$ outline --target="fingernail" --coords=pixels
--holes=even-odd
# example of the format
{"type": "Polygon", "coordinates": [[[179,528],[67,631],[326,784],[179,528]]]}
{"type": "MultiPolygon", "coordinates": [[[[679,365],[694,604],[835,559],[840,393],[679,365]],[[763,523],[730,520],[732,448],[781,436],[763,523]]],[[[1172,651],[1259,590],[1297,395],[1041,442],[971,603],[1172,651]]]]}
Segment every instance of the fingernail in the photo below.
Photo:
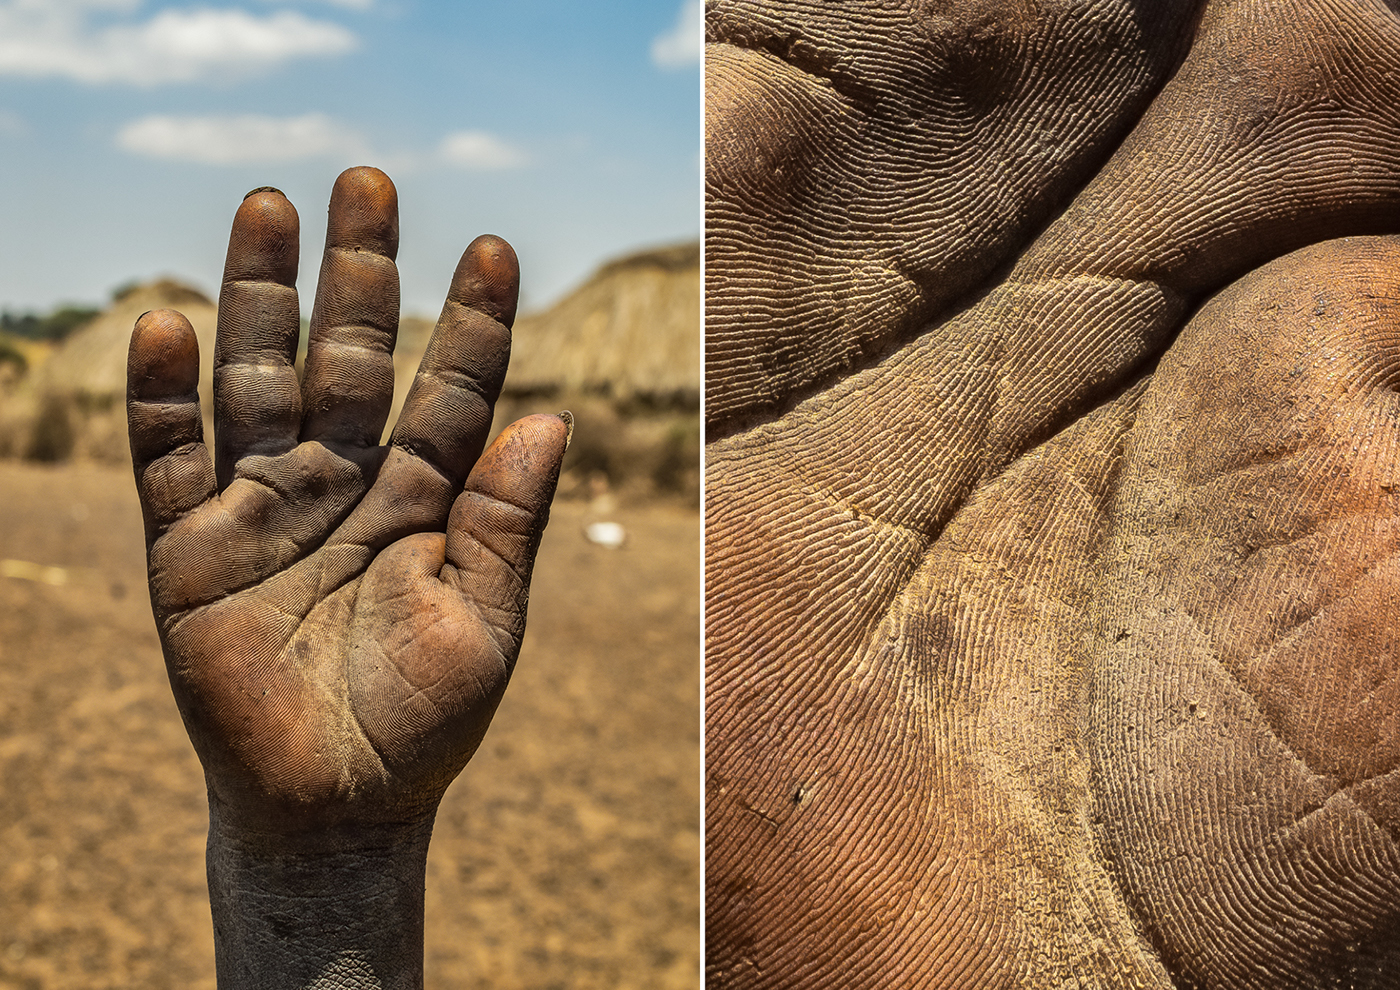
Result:
{"type": "Polygon", "coordinates": [[[283,196],[285,199],[285,194],[281,190],[271,186],[262,186],[251,190],[243,196],[243,201],[256,194],[264,192],[271,192],[283,196]]]}
{"type": "Polygon", "coordinates": [[[566,427],[565,452],[567,452],[573,436],[575,420],[573,414],[569,411],[565,410],[557,414],[558,418],[562,420],[566,427]]]}

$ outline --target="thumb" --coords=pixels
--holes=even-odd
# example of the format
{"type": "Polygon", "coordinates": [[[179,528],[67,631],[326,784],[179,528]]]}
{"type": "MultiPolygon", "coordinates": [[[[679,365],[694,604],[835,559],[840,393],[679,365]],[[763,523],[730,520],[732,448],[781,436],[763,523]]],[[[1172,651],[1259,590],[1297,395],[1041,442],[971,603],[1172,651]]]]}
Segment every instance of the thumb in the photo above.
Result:
{"type": "Polygon", "coordinates": [[[572,415],[565,413],[559,416],[533,415],[508,426],[477,461],[453,507],[448,523],[443,579],[484,607],[514,613],[523,626],[531,572],[557,483],[562,459],[572,433],[572,415]]]}

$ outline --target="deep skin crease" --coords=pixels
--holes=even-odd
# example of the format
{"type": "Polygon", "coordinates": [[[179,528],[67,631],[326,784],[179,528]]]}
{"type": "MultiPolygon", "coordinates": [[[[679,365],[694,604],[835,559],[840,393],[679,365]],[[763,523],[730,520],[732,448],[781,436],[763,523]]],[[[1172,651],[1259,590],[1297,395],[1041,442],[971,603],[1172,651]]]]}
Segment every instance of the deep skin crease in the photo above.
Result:
{"type": "Polygon", "coordinates": [[[508,427],[483,451],[508,360],[520,278],[514,251],[500,237],[480,236],[463,253],[425,357],[387,445],[380,443],[393,395],[392,354],[399,320],[397,191],[379,169],[354,167],[335,182],[304,370],[297,372],[299,219],[290,202],[275,188],[250,192],[235,214],[221,290],[214,361],[215,447],[205,445],[197,389],[200,355],[190,323],[171,309],[145,313],[134,326],[129,358],[128,415],[136,480],[144,515],[153,609],[176,701],[206,774],[210,811],[208,866],[220,990],[323,987],[418,988],[422,986],[424,868],[434,814],[444,791],[477,749],[508,682],[524,631],[531,572],[570,431],[566,418],[534,415],[508,427]]]}
{"type": "Polygon", "coordinates": [[[706,4],[706,904],[708,985],[717,988],[1384,988],[1400,986],[1400,487],[1400,85],[1400,8],[1391,0],[1240,0],[856,3],[711,0],[706,4]]]}

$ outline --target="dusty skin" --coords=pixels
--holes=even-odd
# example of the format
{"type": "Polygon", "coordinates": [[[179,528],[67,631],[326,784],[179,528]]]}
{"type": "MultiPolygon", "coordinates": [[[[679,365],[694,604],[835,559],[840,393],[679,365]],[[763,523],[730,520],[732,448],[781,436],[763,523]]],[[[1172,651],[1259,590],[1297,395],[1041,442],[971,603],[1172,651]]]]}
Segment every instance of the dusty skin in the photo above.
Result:
{"type": "Polygon", "coordinates": [[[1400,987],[1400,495],[1400,7],[1392,0],[1275,0],[853,3],[708,0],[707,21],[706,947],[711,986],[718,988],[1056,990],[1386,988],[1400,987]]]}
{"type": "MultiPolygon", "coordinates": [[[[132,330],[126,402],[155,625],[176,704],[202,768],[208,795],[207,874],[217,980],[222,990],[349,986],[401,990],[422,986],[426,855],[443,793],[479,749],[516,665],[526,622],[532,573],[573,421],[566,413],[525,416],[487,441],[509,354],[520,276],[514,251],[502,238],[482,234],[468,245],[453,275],[441,315],[390,435],[380,444],[393,396],[392,354],[398,320],[398,194],[388,177],[372,167],[342,172],[331,192],[327,236],[303,369],[297,368],[299,213],[275,188],[254,189],[236,209],[221,289],[213,361],[214,445],[202,438],[197,337],[184,315],[168,309],[145,312],[132,330]]],[[[9,576],[55,585],[57,572],[21,562],[7,565],[9,576]]],[[[535,726],[542,743],[560,745],[548,723],[535,726]]]]}
{"type": "MultiPolygon", "coordinates": [[[[446,795],[437,819],[427,871],[425,984],[437,988],[564,988],[684,990],[698,986],[697,520],[694,511],[662,504],[625,507],[616,515],[628,528],[630,543],[618,552],[587,543],[580,530],[593,517],[584,502],[555,505],[535,573],[529,626],[515,676],[481,750],[446,795]]],[[[213,948],[204,863],[206,816],[203,778],[171,696],[145,595],[140,513],[125,470],[81,466],[50,468],[0,463],[0,556],[64,569],[62,586],[15,576],[0,578],[0,931],[0,987],[17,990],[213,989],[213,948]]]]}

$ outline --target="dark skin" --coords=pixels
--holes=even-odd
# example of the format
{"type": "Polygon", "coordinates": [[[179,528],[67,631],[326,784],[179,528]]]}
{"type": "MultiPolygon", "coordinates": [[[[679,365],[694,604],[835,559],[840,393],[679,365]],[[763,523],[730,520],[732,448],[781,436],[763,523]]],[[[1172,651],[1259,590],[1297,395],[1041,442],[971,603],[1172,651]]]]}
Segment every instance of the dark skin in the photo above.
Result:
{"type": "Polygon", "coordinates": [[[1389,988],[1400,984],[1400,650],[1395,637],[1400,276],[1400,11],[1394,2],[1262,1],[907,4],[709,0],[707,8],[706,897],[709,985],[740,988],[1389,988]]]}
{"type": "Polygon", "coordinates": [[[211,810],[209,864],[220,987],[422,986],[422,869],[432,820],[443,792],[475,752],[506,687],[523,636],[531,572],[571,427],[566,418],[535,415],[510,426],[483,451],[508,358],[518,290],[518,264],[508,243],[485,235],[466,248],[406,405],[387,444],[379,444],[393,396],[392,354],[398,318],[397,190],[383,172],[357,167],[336,180],[304,374],[297,380],[297,212],[278,190],[250,192],[235,216],[221,293],[215,354],[215,450],[205,446],[196,391],[199,355],[194,333],[181,314],[165,309],[142,315],[133,333],[129,362],[128,410],[136,478],[145,518],[153,606],[176,701],[206,772],[211,810]]]}

